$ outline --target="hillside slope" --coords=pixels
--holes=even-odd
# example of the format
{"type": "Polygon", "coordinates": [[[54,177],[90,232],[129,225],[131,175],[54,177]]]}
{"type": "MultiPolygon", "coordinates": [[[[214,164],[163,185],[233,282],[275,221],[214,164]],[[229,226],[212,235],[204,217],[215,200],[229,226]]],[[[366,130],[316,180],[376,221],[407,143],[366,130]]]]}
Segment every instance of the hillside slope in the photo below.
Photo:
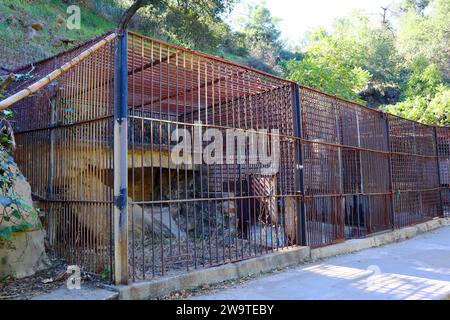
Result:
{"type": "Polygon", "coordinates": [[[81,7],[82,26],[80,30],[69,30],[66,26],[66,20],[69,16],[66,12],[68,5],[60,0],[49,0],[43,1],[37,0],[1,0],[0,5],[0,40],[1,44],[0,57],[0,67],[10,69],[42,59],[67,49],[79,42],[95,37],[115,27],[115,23],[84,6],[81,7]]]}

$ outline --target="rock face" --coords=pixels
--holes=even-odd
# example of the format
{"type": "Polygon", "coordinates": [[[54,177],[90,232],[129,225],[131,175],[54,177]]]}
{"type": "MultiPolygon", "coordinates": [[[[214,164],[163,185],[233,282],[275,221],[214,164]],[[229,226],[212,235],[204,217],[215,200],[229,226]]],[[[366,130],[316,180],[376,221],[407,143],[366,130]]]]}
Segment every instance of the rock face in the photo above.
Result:
{"type": "MultiPolygon", "coordinates": [[[[20,278],[32,275],[37,271],[44,269],[50,264],[45,252],[44,243],[45,232],[43,231],[41,223],[37,215],[31,214],[23,214],[23,220],[20,220],[15,217],[10,217],[7,222],[3,215],[0,221],[0,229],[19,227],[22,225],[27,225],[25,230],[18,232],[12,232],[8,240],[0,239],[0,279],[9,276],[20,278]]],[[[29,184],[21,174],[15,164],[11,164],[8,168],[10,171],[15,173],[20,177],[16,179],[12,189],[13,194],[20,199],[27,206],[33,207],[33,203],[31,197],[31,189],[29,184]]],[[[7,156],[4,151],[0,149],[1,161],[4,161],[4,157],[7,156]]],[[[0,212],[4,212],[4,207],[0,203],[0,212]]],[[[1,190],[0,196],[7,197],[1,190]]],[[[12,207],[18,209],[17,207],[12,207]]]]}
{"type": "Polygon", "coordinates": [[[401,89],[397,87],[389,85],[374,85],[370,84],[368,88],[359,94],[359,95],[363,100],[367,101],[367,106],[372,108],[376,108],[382,105],[386,105],[393,104],[397,103],[400,99],[401,89]]]}
{"type": "Polygon", "coordinates": [[[50,264],[45,252],[44,245],[44,240],[45,232],[42,230],[34,230],[36,231],[17,232],[13,233],[9,241],[0,243],[0,279],[10,276],[17,278],[21,278],[33,275],[36,272],[47,268],[50,264]]]}

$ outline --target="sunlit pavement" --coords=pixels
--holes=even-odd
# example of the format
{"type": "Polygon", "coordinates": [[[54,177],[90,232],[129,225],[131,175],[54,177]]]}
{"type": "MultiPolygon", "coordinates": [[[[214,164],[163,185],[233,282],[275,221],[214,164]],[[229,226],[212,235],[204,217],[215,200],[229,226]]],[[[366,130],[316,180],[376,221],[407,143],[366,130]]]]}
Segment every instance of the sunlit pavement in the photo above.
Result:
{"type": "Polygon", "coordinates": [[[220,291],[210,293],[206,295],[193,297],[193,299],[223,299],[227,300],[258,299],[347,299],[355,300],[364,299],[403,299],[407,300],[426,299],[440,299],[450,296],[450,226],[417,236],[413,239],[401,242],[329,259],[316,263],[293,268],[277,274],[266,276],[220,291]]]}

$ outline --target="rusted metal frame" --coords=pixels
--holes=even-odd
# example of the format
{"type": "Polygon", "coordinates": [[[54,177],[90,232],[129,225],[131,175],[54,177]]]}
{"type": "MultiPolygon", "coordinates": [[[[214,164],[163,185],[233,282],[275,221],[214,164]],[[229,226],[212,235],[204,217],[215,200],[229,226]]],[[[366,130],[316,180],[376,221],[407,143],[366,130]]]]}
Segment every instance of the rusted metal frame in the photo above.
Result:
{"type": "Polygon", "coordinates": [[[127,62],[127,33],[125,31],[118,35],[115,51],[114,69],[115,73],[114,80],[114,178],[114,258],[114,279],[116,284],[127,284],[129,280],[128,275],[128,202],[127,198],[128,182],[128,165],[127,161],[128,147],[128,130],[127,107],[128,85],[127,62]]]}
{"type": "MultiPolygon", "coordinates": [[[[357,234],[359,238],[360,236],[361,224],[361,196],[360,194],[364,193],[363,185],[364,185],[363,181],[362,162],[362,155],[361,151],[358,151],[359,170],[358,175],[358,184],[359,194],[355,195],[357,196],[357,206],[356,210],[357,214],[357,219],[358,229],[357,234]]],[[[357,134],[357,144],[359,148],[361,147],[361,143],[360,122],[358,112],[359,111],[355,111],[356,122],[357,134]]]]}
{"type": "Polygon", "coordinates": [[[322,194],[308,195],[304,195],[303,198],[306,199],[322,198],[327,197],[341,197],[357,195],[364,196],[375,196],[388,195],[391,193],[389,192],[381,192],[367,193],[363,193],[357,192],[359,193],[336,193],[322,194]]]}
{"type": "MultiPolygon", "coordinates": [[[[166,257],[166,259],[172,259],[174,256],[172,246],[173,248],[172,239],[172,219],[171,204],[168,208],[169,218],[169,229],[170,233],[169,240],[169,256],[166,257]]],[[[168,192],[169,201],[172,201],[172,190],[171,167],[171,162],[168,158],[168,186],[169,194],[168,192]]],[[[171,79],[170,74],[170,61],[169,59],[165,61],[167,67],[166,74],[167,95],[169,94],[170,90],[171,79]]],[[[168,139],[168,144],[170,149],[170,129],[173,122],[169,122],[166,127],[166,131],[168,139]]],[[[161,135],[164,133],[161,131],[161,135]]],[[[161,168],[162,166],[161,162],[160,164],[161,168]]],[[[168,54],[170,51],[168,49],[168,54]]],[[[161,191],[162,193],[162,188],[161,191]]]]}
{"type": "MultiPolygon", "coordinates": [[[[184,52],[182,56],[183,75],[182,79],[183,101],[182,100],[183,106],[183,121],[187,122],[186,109],[187,100],[186,95],[186,82],[187,78],[186,71],[186,55],[184,52]]],[[[189,273],[191,260],[190,249],[189,223],[189,204],[186,207],[186,229],[185,231],[187,236],[186,237],[187,240],[186,245],[187,260],[186,267],[186,271],[189,273]]],[[[188,171],[186,166],[184,172],[184,177],[185,181],[184,186],[184,198],[188,200],[188,171]]],[[[183,139],[184,148],[187,150],[187,143],[186,139],[183,139]]],[[[182,127],[185,132],[187,129],[187,125],[183,125],[182,127]]],[[[194,245],[195,247],[195,242],[194,245]]]]}
{"type": "Polygon", "coordinates": [[[102,116],[97,118],[89,119],[77,122],[62,124],[57,122],[53,125],[48,126],[40,128],[33,129],[15,132],[15,136],[36,132],[52,130],[59,129],[74,127],[74,126],[86,124],[95,122],[103,120],[110,118],[113,118],[113,115],[109,115],[105,116],[102,116]]]}
{"type": "MultiPolygon", "coordinates": [[[[219,193],[221,198],[225,197],[224,196],[223,183],[223,171],[220,167],[220,177],[218,178],[217,169],[214,175],[214,196],[216,199],[216,204],[218,200],[222,211],[221,217],[222,215],[222,231],[222,261],[226,262],[226,257],[225,253],[226,249],[225,240],[225,215],[223,211],[225,201],[217,199],[217,193],[219,193]],[[220,183],[220,190],[217,190],[218,183],[217,180],[219,179],[220,183]]],[[[222,94],[221,87],[223,81],[219,80],[218,84],[218,89],[219,99],[216,110],[219,109],[219,125],[222,125],[222,94]]],[[[218,74],[221,74],[221,65],[216,66],[218,70],[218,74]]],[[[228,212],[229,210],[229,202],[228,205],[228,212]]],[[[221,160],[223,161],[223,155],[221,160]]],[[[213,114],[214,115],[214,110],[213,114]]],[[[218,261],[218,256],[217,259],[218,261]]]]}
{"type": "MultiPolygon", "coordinates": [[[[392,229],[395,229],[395,209],[394,200],[393,179],[393,175],[392,171],[393,171],[392,157],[392,153],[390,152],[389,151],[388,158],[388,171],[389,185],[390,195],[391,225],[392,229]]],[[[383,116],[385,120],[386,142],[387,146],[387,150],[390,151],[391,149],[389,119],[388,115],[384,113],[383,116]]]]}
{"type": "MultiPolygon", "coordinates": [[[[252,191],[252,177],[253,176],[249,175],[247,183],[248,208],[248,216],[247,235],[249,239],[249,257],[253,256],[253,252],[252,248],[255,248],[255,254],[256,256],[256,235],[253,225],[254,225],[256,229],[256,199],[250,197],[255,194],[253,189],[252,191]]],[[[250,80],[247,76],[247,92],[249,115],[250,113],[249,125],[252,130],[256,130],[257,126],[257,119],[255,119],[256,110],[254,110],[253,98],[251,90],[249,87],[250,80]]],[[[249,158],[250,156],[250,143],[249,145],[249,158]]],[[[219,96],[221,96],[220,93],[220,84],[219,87],[219,96]]],[[[257,153],[257,147],[256,150],[257,153]]]]}
{"type": "MultiPolygon", "coordinates": [[[[213,186],[214,193],[213,198],[215,199],[211,202],[214,204],[215,231],[216,263],[219,263],[219,230],[218,208],[219,208],[217,199],[217,175],[215,171],[211,173],[214,177],[214,188],[213,186]]],[[[215,88],[215,82],[211,87],[212,96],[211,103],[213,107],[211,115],[212,115],[212,124],[216,124],[215,115],[216,111],[214,107],[216,103],[215,88]]],[[[212,72],[212,77],[214,80],[215,76],[216,70],[214,65],[211,66],[212,72]]],[[[210,176],[208,176],[208,197],[210,194],[210,176]]],[[[210,170],[208,170],[208,175],[210,175],[210,170]]],[[[221,98],[219,94],[219,103],[221,98]]],[[[178,87],[177,89],[176,91],[178,91],[178,87]]],[[[207,113],[207,109],[205,112],[207,113]]],[[[178,95],[177,98],[178,101],[178,95]]],[[[222,216],[223,219],[223,213],[222,216]]],[[[177,108],[178,110],[178,105],[177,108]]]]}
{"type": "Polygon", "coordinates": [[[433,126],[433,133],[435,144],[436,161],[437,165],[437,175],[438,179],[439,195],[439,204],[440,216],[444,216],[443,204],[442,197],[441,178],[440,168],[439,153],[439,142],[437,132],[437,128],[433,126]]]}
{"type": "MultiPolygon", "coordinates": [[[[298,140],[295,144],[295,162],[296,176],[295,180],[296,182],[297,196],[300,194],[301,198],[297,197],[297,244],[304,246],[308,245],[307,240],[306,211],[304,198],[305,194],[304,181],[304,175],[303,152],[302,153],[303,144],[298,140]]],[[[302,124],[302,112],[300,94],[300,87],[295,83],[291,85],[292,103],[294,117],[294,135],[300,139],[303,139],[302,124]]]]}
{"type": "MultiPolygon", "coordinates": [[[[342,121],[342,114],[338,112],[338,99],[336,98],[332,100],[333,109],[335,116],[335,122],[336,138],[340,141],[337,148],[338,158],[339,182],[339,202],[341,206],[345,200],[345,196],[343,195],[344,191],[343,178],[344,174],[344,170],[342,158],[342,152],[344,148],[343,142],[344,136],[343,138],[342,121]]],[[[358,199],[357,201],[358,205],[358,212],[357,214],[359,218],[359,195],[357,195],[358,199]]],[[[344,222],[345,220],[345,215],[344,208],[341,208],[344,216],[344,222]]],[[[361,146],[358,142],[358,148],[361,148],[361,146]]],[[[345,228],[345,224],[341,227],[345,228]]],[[[358,131],[358,138],[359,136],[359,129],[358,131]]],[[[357,151],[360,153],[360,150],[357,151]]],[[[344,236],[345,238],[345,231],[344,236]]],[[[359,229],[359,223],[358,226],[359,229]]]]}
{"type": "MultiPolygon", "coordinates": [[[[202,194],[206,191],[207,201],[206,199],[208,222],[208,235],[207,233],[208,241],[208,248],[207,248],[209,255],[209,264],[213,265],[212,251],[211,232],[211,217],[210,208],[211,206],[209,190],[210,181],[209,170],[209,165],[206,165],[205,180],[206,178],[207,183],[206,187],[202,188],[202,194]]],[[[207,105],[208,107],[208,87],[200,85],[199,88],[199,94],[201,94],[201,89],[204,89],[203,95],[205,102],[205,109],[204,120],[206,124],[206,128],[208,128],[208,110],[207,105]]],[[[205,83],[208,83],[208,66],[207,62],[204,62],[204,71],[203,75],[205,83]]],[[[203,141],[203,131],[201,128],[201,141],[203,141]]],[[[203,174],[203,159],[202,161],[201,170],[201,174],[203,174]]],[[[200,60],[198,65],[201,66],[200,60]]],[[[201,108],[200,103],[198,108],[201,108]]],[[[203,178],[200,179],[203,181],[203,178]]]]}
{"type": "MultiPolygon", "coordinates": [[[[228,75],[218,78],[214,80],[210,80],[205,82],[200,85],[194,85],[190,88],[185,91],[187,92],[179,92],[177,89],[177,92],[173,94],[169,94],[165,97],[161,98],[162,97],[149,101],[145,102],[141,105],[145,107],[152,104],[152,103],[156,103],[172,99],[173,98],[178,98],[182,93],[186,94],[187,93],[191,93],[197,90],[199,91],[204,88],[206,88],[209,86],[214,85],[220,82],[225,80],[231,76],[228,75]]],[[[244,71],[240,71],[236,72],[233,76],[239,76],[244,73],[244,71]]],[[[207,103],[205,109],[209,108],[208,104],[207,103]]],[[[201,65],[199,61],[198,66],[198,67],[201,65]]],[[[171,55],[176,55],[177,53],[177,52],[173,54],[171,55]]],[[[193,108],[191,112],[195,111],[193,108]]],[[[169,82],[169,77],[168,80],[169,82]]]]}
{"type": "Polygon", "coordinates": [[[135,33],[131,31],[128,31],[129,34],[134,36],[143,38],[149,41],[171,48],[189,53],[197,57],[199,57],[225,64],[225,65],[238,68],[244,70],[249,71],[255,74],[259,75],[260,78],[271,82],[275,85],[287,85],[295,82],[294,81],[288,80],[260,70],[256,69],[243,65],[238,64],[228,60],[216,56],[185,48],[172,44],[145,36],[135,33]]]}
{"type": "Polygon", "coordinates": [[[418,189],[410,189],[398,190],[397,192],[401,193],[416,192],[420,192],[420,191],[424,192],[435,191],[441,189],[438,187],[434,188],[418,189]]]}
{"type": "MultiPolygon", "coordinates": [[[[425,155],[414,152],[412,153],[401,152],[395,151],[394,151],[389,152],[393,155],[412,156],[410,157],[421,158],[433,159],[435,158],[434,154],[433,156],[429,155],[425,155]]],[[[415,141],[415,138],[414,139],[415,141]]]]}
{"type": "MultiPolygon", "coordinates": [[[[174,57],[177,55],[177,51],[163,58],[152,61],[135,68],[134,68],[127,73],[129,77],[130,76],[143,72],[147,69],[152,68],[157,65],[161,64],[174,57]]],[[[97,89],[105,85],[109,84],[112,80],[113,79],[106,79],[106,80],[95,86],[87,88],[84,90],[79,93],[84,93],[97,89]]],[[[134,102],[130,108],[131,109],[136,107],[140,107],[149,105],[150,103],[134,105],[134,102]]],[[[133,55],[132,59],[134,59],[134,54],[133,55]]],[[[142,80],[142,84],[144,83],[142,80]]]]}
{"type": "MultiPolygon", "coordinates": [[[[410,122],[412,123],[413,131],[413,139],[414,143],[413,144],[413,148],[414,152],[412,153],[415,155],[409,155],[412,156],[414,159],[414,164],[415,162],[416,171],[418,168],[418,159],[417,154],[418,156],[417,147],[417,141],[416,126],[416,122],[410,122]]],[[[416,175],[416,181],[417,189],[422,191],[418,191],[419,199],[419,212],[421,215],[424,214],[423,209],[423,203],[422,190],[419,188],[418,181],[419,180],[417,174],[416,175]]]]}
{"type": "MultiPolygon", "coordinates": [[[[226,125],[230,127],[230,111],[229,113],[230,107],[230,100],[232,106],[233,97],[230,90],[231,90],[230,85],[227,80],[226,82],[225,80],[225,98],[226,120],[226,125]],[[231,94],[231,99],[230,97],[231,94]]],[[[232,222],[231,215],[229,215],[228,218],[228,234],[230,242],[230,245],[228,245],[228,251],[229,261],[233,260],[232,259],[232,232],[232,222]]],[[[228,201],[227,206],[229,207],[226,209],[230,210],[231,202],[230,182],[229,175],[229,171],[227,170],[226,184],[228,195],[227,199],[228,201]]],[[[225,65],[225,72],[228,72],[229,66],[225,65]]],[[[224,169],[222,166],[221,170],[223,173],[224,169]]],[[[224,184],[223,181],[222,184],[224,184]]]]}
{"type": "Polygon", "coordinates": [[[102,47],[115,39],[116,35],[113,33],[100,41],[91,47],[84,51],[79,55],[60,67],[36,82],[24,89],[1,101],[0,102],[0,110],[2,110],[21,100],[43,88],[45,86],[83,61],[94,53],[102,47]]]}
{"type": "MultiPolygon", "coordinates": [[[[178,223],[178,256],[180,257],[184,255],[182,252],[183,251],[182,247],[181,226],[181,208],[180,203],[177,203],[178,223]]],[[[175,55],[176,75],[176,90],[178,93],[179,87],[179,56],[176,51],[175,55]]],[[[177,188],[176,195],[176,199],[179,200],[181,195],[180,188],[180,169],[178,165],[176,166],[177,188]]],[[[176,118],[179,119],[179,95],[176,98],[176,118]]],[[[189,237],[189,233],[187,231],[186,236],[186,245],[188,246],[189,241],[190,241],[189,237]]],[[[187,252],[186,253],[187,258],[186,262],[187,270],[189,263],[189,256],[187,252]]],[[[175,125],[176,132],[178,132],[180,126],[175,125]]],[[[171,139],[172,138],[168,137],[168,143],[170,146],[171,139]]],[[[170,131],[169,134],[170,136],[170,131]]]]}
{"type": "MultiPolygon", "coordinates": [[[[152,276],[155,277],[156,271],[155,264],[156,266],[155,247],[155,241],[154,218],[154,206],[152,203],[151,207],[152,235],[151,239],[152,249],[152,276]]],[[[151,175],[150,179],[151,181],[150,185],[152,189],[153,187],[155,178],[154,177],[154,170],[153,155],[151,155],[150,160],[151,175]]],[[[150,121],[150,150],[154,150],[154,142],[153,123],[154,122],[150,121]]],[[[153,86],[154,78],[153,71],[150,78],[150,95],[153,96],[154,94],[154,90],[153,86]]],[[[150,54],[153,58],[154,50],[154,44],[152,41],[150,49],[150,54]]],[[[151,192],[151,200],[153,201],[155,196],[153,190],[151,192]]],[[[153,110],[153,103],[150,108],[153,110]]]]}
{"type": "MultiPolygon", "coordinates": [[[[145,129],[144,124],[144,120],[140,120],[140,135],[141,141],[140,145],[141,149],[141,199],[145,199],[145,177],[144,160],[145,148],[144,143],[145,129]]],[[[145,233],[143,232],[141,233],[142,257],[142,268],[143,272],[142,279],[146,281],[145,262],[145,248],[144,244],[145,240],[145,233]]],[[[140,55],[141,53],[141,67],[144,61],[145,55],[145,49],[144,40],[140,39],[141,50],[140,55]]],[[[144,70],[142,70],[141,75],[141,81],[142,85],[141,90],[141,101],[143,101],[145,85],[144,87],[144,70]]],[[[145,212],[144,206],[141,206],[141,220],[143,225],[145,212]]],[[[142,107],[141,111],[141,115],[143,115],[144,111],[142,107]]],[[[153,220],[152,223],[153,226],[153,220]]]]}
{"type": "MultiPolygon", "coordinates": [[[[245,98],[245,94],[244,97],[237,99],[237,122],[236,127],[240,129],[244,126],[241,112],[241,108],[243,108],[245,113],[245,102],[243,101],[245,98]],[[243,104],[241,107],[241,103],[243,104]]],[[[240,218],[241,224],[241,247],[240,249],[241,259],[244,259],[244,237],[243,226],[244,222],[243,215],[243,205],[244,201],[242,199],[239,203],[240,218]]],[[[239,159],[239,154],[237,153],[238,158],[236,158],[238,170],[238,180],[235,189],[239,188],[239,193],[242,198],[243,192],[243,188],[242,181],[243,179],[242,174],[242,170],[241,159],[239,159]]],[[[236,234],[237,240],[236,238],[236,243],[238,246],[238,240],[239,230],[237,230],[236,234]]],[[[236,86],[236,91],[241,87],[238,80],[236,86]]],[[[237,257],[239,260],[239,256],[237,252],[237,257]]],[[[236,214],[239,215],[239,213],[236,214]]]]}
{"type": "MultiPolygon", "coordinates": [[[[198,258],[197,245],[197,211],[195,207],[196,205],[196,191],[197,187],[196,184],[195,169],[193,172],[193,202],[192,207],[193,207],[194,229],[194,268],[197,269],[198,265],[197,256],[198,258]]],[[[190,84],[194,83],[194,56],[190,54],[190,84]]],[[[192,107],[194,104],[194,95],[190,94],[190,106],[192,107]]],[[[193,125],[195,121],[194,115],[195,114],[191,113],[191,124],[193,125]]],[[[194,156],[196,155],[192,155],[192,161],[194,164],[194,156]]],[[[195,131],[195,128],[191,129],[195,131]]],[[[192,134],[194,134],[194,131],[192,131],[192,134]]],[[[191,150],[194,151],[196,150],[191,150]]]]}
{"type": "Polygon", "coordinates": [[[55,199],[47,199],[39,197],[38,196],[37,200],[41,202],[58,203],[68,203],[87,204],[112,204],[115,202],[113,201],[93,200],[75,200],[55,199]]]}
{"type": "MultiPolygon", "coordinates": [[[[145,117],[134,115],[130,115],[129,118],[137,119],[141,120],[142,119],[148,121],[159,122],[168,124],[192,126],[204,128],[213,128],[221,130],[234,129],[238,129],[240,128],[235,128],[228,126],[209,124],[208,125],[202,124],[185,123],[185,122],[170,120],[149,117],[145,117]]],[[[268,137],[269,140],[272,136],[277,137],[281,140],[281,139],[285,139],[289,140],[290,139],[295,140],[301,143],[307,143],[316,144],[314,143],[332,146],[339,146],[337,145],[331,144],[318,141],[313,141],[305,140],[301,138],[291,136],[284,134],[268,132],[265,133],[259,132],[258,135],[264,135],[268,137]]],[[[379,153],[377,150],[373,150],[369,149],[353,147],[349,146],[348,149],[362,150],[370,152],[379,153]]]]}
{"type": "MultiPolygon", "coordinates": [[[[289,164],[289,154],[290,148],[286,145],[291,139],[279,139],[280,147],[279,168],[278,177],[275,176],[275,179],[280,181],[278,190],[281,196],[280,199],[280,210],[278,210],[278,201],[276,202],[277,216],[277,223],[275,224],[276,230],[276,248],[278,251],[280,246],[279,241],[280,234],[282,238],[281,248],[286,245],[286,227],[285,223],[286,219],[286,199],[288,195],[288,186],[287,182],[289,177],[287,171],[287,167],[289,164]],[[279,231],[280,226],[282,229],[279,231]]],[[[293,112],[293,105],[285,106],[283,98],[285,93],[283,88],[277,88],[268,93],[268,94],[272,95],[273,106],[279,113],[274,127],[282,132],[287,128],[288,116],[286,109],[292,114],[293,112]]],[[[292,95],[291,88],[289,88],[289,102],[292,102],[292,95]]],[[[284,134],[288,135],[287,129],[284,134]]],[[[273,239],[273,235],[271,234],[271,239],[273,239]]],[[[272,242],[272,250],[274,246],[272,242]]],[[[270,141],[271,145],[274,142],[270,141]]],[[[271,233],[273,233],[272,228],[271,233]]]]}
{"type": "MultiPolygon", "coordinates": [[[[131,207],[131,213],[127,213],[131,215],[131,226],[130,224],[131,232],[131,253],[130,276],[134,282],[136,278],[136,272],[135,233],[135,224],[134,213],[135,205],[133,199],[135,199],[135,136],[136,120],[129,118],[129,124],[131,139],[131,164],[132,168],[131,173],[131,203],[129,204],[131,207]]],[[[131,75],[131,98],[132,102],[131,113],[134,114],[134,106],[136,91],[134,72],[135,68],[135,38],[131,37],[130,41],[127,41],[127,54],[128,52],[128,44],[130,44],[132,56],[127,58],[127,70],[128,68],[128,61],[131,60],[131,64],[132,70],[127,73],[127,77],[131,75]]],[[[128,111],[127,114],[128,117],[128,111]]]]}
{"type": "MultiPolygon", "coordinates": [[[[160,180],[159,184],[160,190],[160,201],[163,197],[163,183],[162,179],[163,175],[162,164],[162,132],[163,128],[161,122],[159,122],[158,130],[159,142],[159,174],[160,180]]],[[[161,273],[164,277],[165,273],[165,257],[164,246],[163,241],[160,242],[161,256],[160,254],[161,262],[161,273]]],[[[162,91],[162,82],[163,77],[162,68],[159,68],[159,75],[158,79],[159,87],[159,94],[161,97],[162,91]]],[[[163,102],[159,101],[157,108],[159,108],[159,118],[162,118],[162,103],[163,102]]],[[[159,207],[160,211],[160,221],[163,221],[163,207],[162,202],[159,207]]],[[[164,231],[161,225],[160,235],[161,239],[164,239],[164,231]]],[[[162,48],[160,45],[159,50],[159,56],[162,60],[162,48]]]]}
{"type": "MultiPolygon", "coordinates": [[[[54,195],[54,183],[55,153],[55,133],[53,129],[49,129],[49,165],[48,188],[47,199],[53,199],[54,195]]],[[[48,210],[48,230],[49,234],[48,236],[49,240],[49,244],[53,247],[55,238],[54,213],[51,204],[48,210]]],[[[53,126],[56,122],[56,97],[54,94],[50,99],[50,125],[53,126]]]]}
{"type": "MultiPolygon", "coordinates": [[[[138,205],[161,204],[159,203],[165,204],[181,202],[195,202],[202,201],[206,202],[211,200],[211,198],[207,198],[203,197],[204,198],[186,199],[179,199],[165,200],[143,201],[139,201],[133,202],[137,205],[138,205]]],[[[264,195],[241,196],[226,197],[228,196],[214,198],[217,200],[244,200],[248,198],[271,198],[269,197],[281,198],[285,196],[286,195],[273,195],[268,194],[264,195]]],[[[304,198],[305,198],[324,197],[322,196],[305,196],[304,198]]],[[[335,195],[329,195],[330,197],[339,196],[342,194],[337,194],[335,195]]],[[[303,197],[299,196],[299,198],[303,198],[303,197]]],[[[377,195],[379,194],[374,194],[377,195]]]]}
{"type": "Polygon", "coordinates": [[[175,52],[171,54],[159,59],[155,60],[152,61],[135,68],[131,69],[133,70],[128,71],[128,76],[134,75],[138,73],[144,72],[145,70],[150,68],[150,69],[171,59],[177,55],[178,53],[179,52],[175,52]]]}

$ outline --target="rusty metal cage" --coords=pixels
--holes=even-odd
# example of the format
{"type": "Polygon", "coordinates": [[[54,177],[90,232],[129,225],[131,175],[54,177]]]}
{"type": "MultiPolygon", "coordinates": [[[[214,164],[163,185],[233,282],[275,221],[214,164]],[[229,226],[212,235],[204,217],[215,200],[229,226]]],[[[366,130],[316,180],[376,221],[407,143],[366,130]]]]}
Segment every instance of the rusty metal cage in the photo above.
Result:
{"type": "MultiPolygon", "coordinates": [[[[80,265],[87,271],[111,274],[113,260],[112,251],[112,235],[113,175],[113,94],[114,42],[110,41],[48,85],[11,106],[14,113],[13,122],[17,147],[15,157],[21,169],[31,184],[33,198],[37,205],[45,215],[48,243],[54,255],[65,258],[68,263],[80,265]]],[[[70,60],[92,45],[91,41],[63,56],[58,56],[54,59],[46,60],[37,65],[34,81],[70,60]]],[[[31,79],[18,83],[14,90],[21,90],[31,79]]]]}
{"type": "Polygon", "coordinates": [[[394,223],[396,227],[401,227],[417,223],[437,216],[442,215],[442,208],[439,173],[437,144],[435,128],[397,117],[389,115],[389,134],[391,147],[394,214],[394,223]]]}
{"type": "MultiPolygon", "coordinates": [[[[181,48],[156,41],[130,32],[128,43],[129,141],[129,198],[131,219],[129,251],[131,279],[143,279],[178,271],[221,264],[248,258],[296,244],[296,202],[294,188],[294,134],[291,84],[286,81],[277,79],[181,48]],[[223,161],[208,165],[203,161],[179,165],[173,162],[173,144],[178,142],[171,139],[173,132],[182,128],[193,138],[219,139],[219,135],[207,137],[212,128],[223,138],[239,130],[247,136],[253,131],[255,135],[264,135],[269,146],[275,134],[279,144],[280,170],[271,174],[260,174],[263,168],[251,158],[251,138],[245,138],[242,153],[233,158],[227,157],[227,151],[236,148],[234,138],[223,143],[223,149],[215,151],[223,161]]],[[[192,158],[202,157],[202,150],[195,150],[194,141],[185,138],[186,147],[193,150],[192,158]]],[[[202,141],[200,147],[208,144],[202,141]]]]}
{"type": "Polygon", "coordinates": [[[125,278],[137,281],[250,258],[296,245],[322,246],[417,223],[450,213],[450,128],[423,125],[365,107],[307,87],[211,56],[128,32],[123,53],[115,33],[111,32],[63,54],[36,64],[33,78],[13,84],[9,89],[16,102],[12,106],[18,148],[15,155],[22,170],[31,183],[33,195],[44,215],[49,244],[55,254],[83,267],[85,271],[108,274],[126,273],[125,278]],[[121,96],[126,110],[120,131],[117,127],[117,106],[121,96]],[[41,79],[48,79],[47,84],[38,90],[23,89],[41,79]],[[123,81],[127,87],[120,89],[119,57],[124,59],[123,81]],[[129,226],[124,234],[118,234],[119,226],[129,226]],[[124,186],[119,183],[119,171],[126,179],[124,186]]]}
{"type": "Polygon", "coordinates": [[[361,236],[391,228],[392,210],[389,203],[391,198],[389,168],[389,151],[384,114],[337,98],[305,87],[301,88],[302,132],[304,156],[303,160],[307,234],[309,245],[318,246],[361,236]]]}

